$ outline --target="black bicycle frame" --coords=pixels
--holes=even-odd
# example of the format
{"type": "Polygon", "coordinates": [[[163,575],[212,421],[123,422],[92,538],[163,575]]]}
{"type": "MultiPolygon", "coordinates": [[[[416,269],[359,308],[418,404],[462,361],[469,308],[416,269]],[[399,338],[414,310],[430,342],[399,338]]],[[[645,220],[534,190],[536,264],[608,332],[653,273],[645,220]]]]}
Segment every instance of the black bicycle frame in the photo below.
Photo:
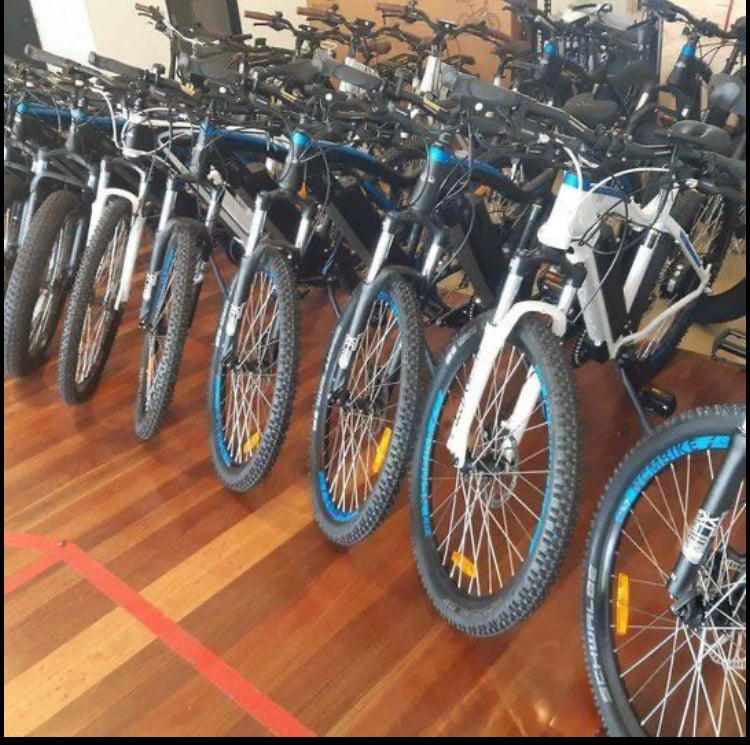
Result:
{"type": "MultiPolygon", "coordinates": [[[[454,173],[463,166],[467,169],[470,180],[489,186],[511,199],[532,205],[526,217],[526,226],[519,234],[519,240],[513,251],[525,252],[535,239],[536,229],[540,226],[547,200],[533,189],[520,189],[499,171],[482,163],[473,164],[463,163],[455,158],[446,145],[437,144],[430,147],[426,165],[416,185],[408,208],[402,212],[391,212],[385,218],[369,270],[356,300],[357,304],[351,316],[332,391],[337,394],[345,387],[350,363],[365,325],[370,308],[380,292],[394,276],[402,275],[416,283],[423,305],[428,297],[439,268],[439,261],[450,249],[450,232],[436,214],[436,210],[444,195],[451,188],[451,177],[462,178],[454,173]],[[424,235],[429,247],[422,257],[420,267],[390,264],[385,265],[397,234],[408,231],[406,254],[411,255],[424,235]]],[[[462,267],[487,295],[478,295],[475,302],[491,307],[496,298],[497,288],[493,290],[486,285],[472,260],[471,249],[467,240],[466,253],[458,260],[462,267]]],[[[548,181],[550,186],[553,178],[550,173],[536,181],[536,188],[548,181]]],[[[503,246],[498,246],[498,261],[504,261],[503,246]]],[[[397,364],[398,355],[394,355],[394,364],[397,364]]],[[[428,356],[428,364],[432,366],[432,359],[428,356]]]]}

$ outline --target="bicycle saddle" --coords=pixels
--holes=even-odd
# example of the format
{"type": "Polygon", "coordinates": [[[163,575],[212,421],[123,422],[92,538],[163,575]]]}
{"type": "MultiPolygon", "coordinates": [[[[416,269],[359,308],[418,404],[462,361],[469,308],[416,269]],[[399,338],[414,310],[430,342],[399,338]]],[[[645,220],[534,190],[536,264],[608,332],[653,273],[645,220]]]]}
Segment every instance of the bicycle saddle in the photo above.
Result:
{"type": "Polygon", "coordinates": [[[574,117],[591,129],[595,129],[600,126],[611,126],[618,119],[619,107],[615,101],[596,100],[591,92],[575,95],[564,106],[565,112],[574,117]]]}
{"type": "Polygon", "coordinates": [[[734,147],[729,133],[722,129],[702,122],[692,121],[681,121],[673,126],[670,135],[672,141],[687,144],[699,150],[717,153],[728,157],[733,151],[734,147]]]}
{"type": "Polygon", "coordinates": [[[746,117],[746,87],[741,78],[735,75],[717,73],[712,76],[709,85],[709,105],[722,111],[746,117]]]}

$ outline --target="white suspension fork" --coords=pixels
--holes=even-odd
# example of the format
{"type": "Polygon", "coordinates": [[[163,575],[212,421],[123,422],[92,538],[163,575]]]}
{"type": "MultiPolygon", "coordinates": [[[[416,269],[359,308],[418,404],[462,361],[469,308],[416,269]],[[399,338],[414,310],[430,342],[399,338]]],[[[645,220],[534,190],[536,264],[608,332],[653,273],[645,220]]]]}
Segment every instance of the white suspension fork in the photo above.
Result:
{"type": "MultiPolygon", "coordinates": [[[[502,351],[510,334],[521,318],[530,313],[545,315],[551,319],[553,332],[562,338],[567,327],[566,313],[575,296],[575,290],[566,288],[558,306],[538,301],[523,301],[514,303],[523,279],[517,272],[512,270],[504,287],[501,298],[492,320],[485,327],[479,349],[456,417],[447,442],[447,447],[455,459],[455,464],[459,469],[465,465],[471,428],[488,382],[494,369],[496,360],[502,351]]],[[[541,382],[536,374],[530,373],[508,421],[515,442],[520,442],[541,396],[541,382]]]]}
{"type": "Polygon", "coordinates": [[[92,209],[92,219],[89,236],[93,235],[93,230],[100,219],[104,208],[110,199],[119,198],[126,200],[131,206],[131,222],[120,279],[117,297],[115,303],[115,309],[121,308],[127,301],[129,297],[135,265],[146,220],[141,213],[147,190],[147,185],[145,181],[138,194],[134,194],[130,191],[125,189],[107,187],[98,191],[96,199],[92,209]]]}
{"type": "Polygon", "coordinates": [[[264,198],[260,195],[256,201],[255,211],[253,212],[251,224],[247,239],[245,243],[244,251],[244,255],[248,256],[252,255],[259,242],[265,226],[267,214],[267,207],[264,203],[264,198]]]}
{"type": "Polygon", "coordinates": [[[90,241],[98,225],[102,212],[107,201],[111,194],[109,187],[110,175],[110,170],[105,158],[101,164],[99,177],[96,194],[91,206],[91,211],[88,229],[86,244],[90,241]]]}
{"type": "Polygon", "coordinates": [[[130,232],[128,238],[123,264],[118,293],[115,305],[116,310],[122,307],[128,302],[131,289],[133,276],[143,233],[146,222],[146,217],[139,212],[132,218],[130,232]]]}

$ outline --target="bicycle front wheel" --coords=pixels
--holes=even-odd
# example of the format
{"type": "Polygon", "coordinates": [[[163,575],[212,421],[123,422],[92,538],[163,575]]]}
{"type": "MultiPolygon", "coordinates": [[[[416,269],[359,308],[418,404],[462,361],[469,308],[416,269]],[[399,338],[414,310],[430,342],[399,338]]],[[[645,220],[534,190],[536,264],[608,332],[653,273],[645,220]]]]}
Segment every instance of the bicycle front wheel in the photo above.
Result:
{"type": "Polygon", "coordinates": [[[117,307],[117,303],[125,254],[131,227],[131,205],[126,199],[115,199],[106,206],[89,244],[84,252],[65,315],[58,364],[58,387],[63,401],[71,405],[83,402],[92,396],[99,383],[121,321],[122,309],[117,307]]]}
{"type": "Polygon", "coordinates": [[[359,301],[359,290],[350,300],[335,330],[316,398],[311,446],[311,484],[316,520],[323,533],[332,541],[341,545],[351,545],[364,539],[374,532],[389,514],[400,486],[410,454],[416,422],[424,344],[416,294],[407,280],[395,277],[384,286],[367,309],[365,325],[357,340],[344,381],[340,380],[339,361],[349,342],[348,333],[354,309],[359,301]]]}
{"type": "MultiPolygon", "coordinates": [[[[277,458],[288,430],[297,386],[300,346],[299,308],[296,296],[294,272],[290,262],[275,246],[262,247],[258,264],[248,282],[246,294],[238,298],[234,284],[230,289],[221,318],[213,353],[208,395],[211,455],[216,471],[226,487],[238,492],[245,492],[257,485],[269,472],[277,458]],[[240,309],[237,316],[232,309],[240,309]]],[[[233,282],[238,283],[239,273],[233,282]]]]}
{"type": "Polygon", "coordinates": [[[41,367],[44,363],[53,340],[75,269],[73,265],[78,237],[85,214],[85,208],[80,196],[61,189],[49,195],[36,211],[15,262],[4,301],[4,361],[6,374],[11,377],[22,377],[41,367]]]}
{"type": "Polygon", "coordinates": [[[699,568],[698,587],[704,611],[700,618],[688,623],[675,616],[667,586],[688,529],[693,522],[721,466],[732,435],[745,420],[745,407],[723,406],[688,413],[637,446],[625,460],[609,484],[592,525],[587,556],[583,598],[585,654],[594,695],[608,732],[614,736],[745,736],[746,602],[746,498],[744,484],[716,533],[707,561],[699,568]]]}
{"type": "Polygon", "coordinates": [[[539,319],[523,318],[509,337],[494,366],[472,426],[465,465],[458,469],[446,443],[464,395],[488,317],[483,315],[470,324],[445,353],[431,388],[417,435],[411,482],[412,538],[418,568],[426,593],[441,617],[465,634],[488,637],[506,631],[523,620],[542,603],[561,566],[575,524],[580,468],[580,438],[574,382],[558,338],[539,319]],[[522,409],[526,426],[513,425],[522,409]]]}
{"type": "Polygon", "coordinates": [[[169,239],[159,277],[153,292],[151,312],[145,330],[140,363],[136,400],[135,433],[141,439],[146,440],[156,435],[160,430],[172,400],[180,368],[196,296],[194,288],[195,270],[200,257],[200,230],[198,226],[178,225],[174,229],[169,239]]]}

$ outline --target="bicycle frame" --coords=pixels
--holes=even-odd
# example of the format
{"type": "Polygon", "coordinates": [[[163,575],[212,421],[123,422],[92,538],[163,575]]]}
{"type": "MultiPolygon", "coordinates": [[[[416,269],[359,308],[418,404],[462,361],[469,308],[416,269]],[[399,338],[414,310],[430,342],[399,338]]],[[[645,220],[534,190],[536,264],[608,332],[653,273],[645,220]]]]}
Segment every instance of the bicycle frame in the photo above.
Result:
{"type": "MultiPolygon", "coordinates": [[[[440,259],[449,249],[449,232],[432,218],[432,214],[441,197],[442,187],[455,167],[471,171],[472,164],[459,160],[443,146],[433,145],[428,152],[427,166],[421,175],[407,210],[401,213],[392,212],[387,215],[355,310],[352,315],[338,362],[336,389],[344,385],[347,372],[360,340],[369,307],[378,293],[394,274],[402,274],[416,281],[423,294],[435,277],[440,259]],[[397,232],[400,227],[418,228],[412,235],[412,242],[423,231],[427,232],[429,247],[425,252],[419,269],[385,265],[397,232]]],[[[474,178],[484,183],[489,183],[501,193],[517,201],[532,205],[518,250],[524,251],[544,210],[533,188],[527,191],[519,188],[501,172],[486,164],[474,164],[477,168],[474,178]]],[[[477,300],[480,305],[489,296],[480,292],[477,300]]]]}
{"type": "MultiPolygon", "coordinates": [[[[523,257],[516,256],[511,264],[511,270],[492,318],[485,327],[478,354],[447,443],[458,467],[465,465],[470,430],[495,363],[514,327],[528,314],[540,314],[551,319],[554,333],[562,338],[568,326],[567,318],[574,301],[578,297],[587,333],[596,346],[605,346],[610,359],[615,359],[623,348],[636,343],[650,334],[662,323],[678,313],[701,296],[710,282],[710,267],[704,268],[690,238],[671,215],[678,188],[663,189],[648,205],[642,207],[608,185],[611,178],[588,189],[579,174],[567,174],[561,187],[550,216],[538,233],[539,242],[557,256],[558,261],[578,269],[567,282],[557,305],[533,300],[516,301],[524,279],[523,257]],[[594,248],[601,233],[600,222],[603,214],[617,215],[645,234],[626,277],[623,293],[626,310],[630,311],[655,257],[655,250],[663,236],[671,236],[699,278],[699,286],[654,319],[642,331],[614,338],[607,305],[602,290],[603,281],[597,265],[594,248]]],[[[511,438],[517,443],[522,440],[529,421],[542,393],[542,382],[531,370],[506,425],[511,438]]],[[[620,177],[634,171],[627,171],[615,176],[620,177]]],[[[667,169],[652,169],[667,174],[667,169]]]]}

